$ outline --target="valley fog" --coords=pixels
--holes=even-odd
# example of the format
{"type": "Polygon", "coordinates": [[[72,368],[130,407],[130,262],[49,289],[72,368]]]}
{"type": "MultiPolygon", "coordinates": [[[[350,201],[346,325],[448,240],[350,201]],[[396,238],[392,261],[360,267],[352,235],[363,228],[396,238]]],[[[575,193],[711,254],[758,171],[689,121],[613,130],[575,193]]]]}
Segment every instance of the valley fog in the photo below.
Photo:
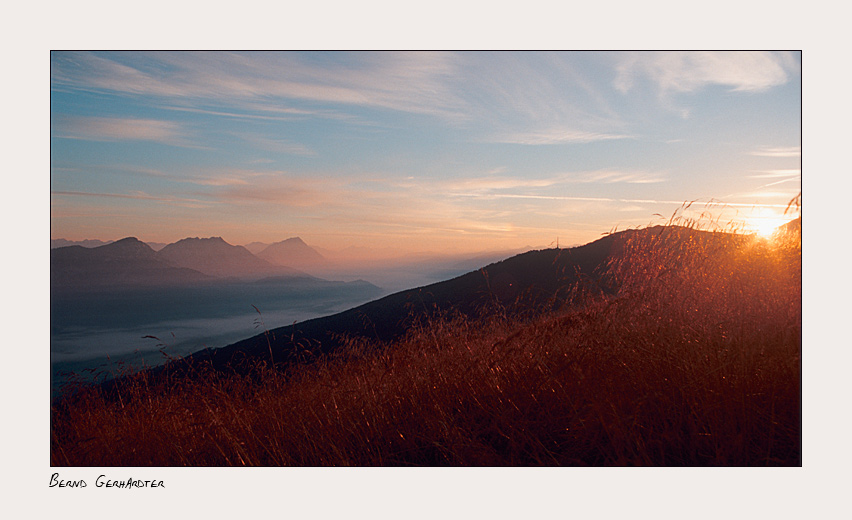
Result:
{"type": "Polygon", "coordinates": [[[515,249],[467,254],[443,255],[425,253],[408,257],[382,258],[371,259],[367,258],[341,258],[322,266],[305,269],[311,274],[326,279],[350,281],[365,280],[382,288],[384,295],[423,286],[450,279],[481,268],[489,264],[500,261],[533,248],[526,247],[515,249]]]}
{"type": "Polygon", "coordinates": [[[51,254],[51,385],[54,395],[69,381],[99,381],[121,373],[149,367],[208,348],[219,348],[282,326],[335,314],[390,294],[450,279],[511,256],[519,251],[495,251],[464,255],[423,253],[390,257],[365,256],[365,252],[344,254],[326,252],[330,258],[321,256],[297,238],[270,245],[257,243],[248,246],[262,251],[258,255],[216,237],[207,239],[189,238],[156,250],[132,237],[113,242],[71,244],[57,240],[51,254]],[[266,262],[260,255],[277,262],[282,248],[299,269],[266,262]]]}
{"type": "Polygon", "coordinates": [[[176,288],[160,287],[68,292],[53,290],[51,297],[51,387],[54,394],[67,382],[73,380],[89,381],[111,376],[123,369],[136,369],[159,365],[168,360],[164,354],[174,357],[183,356],[207,348],[217,348],[274,328],[343,311],[384,295],[386,291],[364,281],[340,282],[315,281],[303,282],[269,280],[254,282],[228,282],[176,288]]]}

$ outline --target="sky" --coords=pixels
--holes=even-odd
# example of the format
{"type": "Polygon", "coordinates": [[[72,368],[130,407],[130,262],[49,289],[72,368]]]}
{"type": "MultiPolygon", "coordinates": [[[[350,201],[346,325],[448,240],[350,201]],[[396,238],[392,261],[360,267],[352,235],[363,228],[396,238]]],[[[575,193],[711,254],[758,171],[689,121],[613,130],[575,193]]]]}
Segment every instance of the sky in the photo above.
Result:
{"type": "Polygon", "coordinates": [[[749,229],[783,223],[786,205],[801,191],[801,52],[786,52],[76,52],[50,52],[50,221],[52,238],[116,240],[131,235],[145,241],[168,243],[187,237],[221,236],[231,244],[270,243],[298,235],[310,245],[334,250],[354,246],[410,252],[463,252],[585,244],[612,230],[662,223],[684,204],[694,201],[687,217],[706,211],[723,223],[733,219],[749,229]]]}

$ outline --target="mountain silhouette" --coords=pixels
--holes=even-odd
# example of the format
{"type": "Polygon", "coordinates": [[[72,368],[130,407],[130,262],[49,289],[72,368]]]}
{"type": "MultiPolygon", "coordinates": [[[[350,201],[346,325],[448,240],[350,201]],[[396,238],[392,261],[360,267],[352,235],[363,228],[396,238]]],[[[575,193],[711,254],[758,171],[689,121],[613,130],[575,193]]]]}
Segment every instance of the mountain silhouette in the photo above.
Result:
{"type": "Polygon", "coordinates": [[[101,246],[89,247],[74,245],[51,249],[51,288],[63,292],[140,286],[181,286],[194,283],[213,282],[226,278],[242,278],[255,279],[267,277],[310,280],[315,281],[319,279],[289,267],[273,265],[253,255],[243,247],[230,245],[220,237],[206,238],[186,238],[156,251],[133,236],[101,246]]]}
{"type": "Polygon", "coordinates": [[[95,239],[88,239],[80,241],[72,241],[61,238],[56,239],[51,239],[51,249],[55,248],[72,246],[75,245],[91,248],[109,244],[114,241],[103,241],[95,239]]]}
{"type": "Polygon", "coordinates": [[[143,285],[179,285],[210,280],[211,277],[195,270],[176,266],[161,257],[146,244],[133,237],[129,237],[109,244],[90,248],[77,245],[51,249],[51,288],[59,290],[74,290],[143,285]]]}
{"type": "Polygon", "coordinates": [[[176,266],[188,268],[216,277],[260,277],[277,276],[310,277],[307,274],[288,267],[274,265],[254,255],[244,247],[231,245],[220,237],[202,238],[186,238],[166,246],[157,253],[160,257],[176,266]]]}
{"type": "Polygon", "coordinates": [[[293,237],[280,242],[271,244],[256,255],[274,265],[293,267],[299,269],[309,269],[319,267],[326,263],[326,259],[319,253],[304,242],[298,237],[293,237]]]}

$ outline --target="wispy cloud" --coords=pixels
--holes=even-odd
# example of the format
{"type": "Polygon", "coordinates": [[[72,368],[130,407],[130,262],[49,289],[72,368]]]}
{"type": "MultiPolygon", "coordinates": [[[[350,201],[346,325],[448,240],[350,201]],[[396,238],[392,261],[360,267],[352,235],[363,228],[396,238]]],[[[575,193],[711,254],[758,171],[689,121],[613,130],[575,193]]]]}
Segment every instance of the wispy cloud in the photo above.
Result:
{"type": "Polygon", "coordinates": [[[472,123],[476,126],[496,129],[488,141],[529,144],[583,143],[625,138],[624,123],[610,105],[600,86],[578,72],[573,60],[582,59],[571,53],[454,53],[450,52],[320,53],[269,52],[257,53],[195,52],[120,53],[61,53],[52,54],[51,80],[53,90],[82,90],[157,98],[156,106],[173,110],[244,120],[288,120],[310,117],[346,119],[363,125],[371,122],[348,108],[368,107],[435,116],[453,124],[472,123]]]}
{"type": "Polygon", "coordinates": [[[217,194],[221,200],[231,203],[267,203],[290,207],[321,207],[333,201],[332,195],[329,191],[320,189],[313,183],[308,182],[259,179],[249,184],[234,184],[226,187],[217,194]]]}
{"type": "Polygon", "coordinates": [[[315,156],[316,152],[303,144],[283,139],[263,136],[263,135],[251,133],[241,133],[238,137],[257,149],[277,154],[307,156],[315,156]]]}
{"type": "Polygon", "coordinates": [[[768,187],[791,182],[801,182],[801,169],[780,169],[778,170],[769,170],[750,175],[751,178],[760,179],[779,179],[765,184],[764,184],[755,189],[759,190],[768,187]]]}
{"type": "Polygon", "coordinates": [[[566,172],[542,178],[501,176],[477,177],[450,181],[439,189],[454,193],[483,193],[500,190],[509,190],[541,188],[548,188],[560,185],[583,184],[614,184],[618,183],[635,184],[647,184],[665,182],[666,178],[663,174],[656,172],[621,170],[596,170],[580,172],[566,172]]]}
{"type": "Polygon", "coordinates": [[[479,193],[497,190],[501,190],[523,188],[535,188],[548,187],[564,181],[561,176],[550,178],[528,179],[515,177],[496,176],[492,177],[481,177],[450,181],[442,188],[448,191],[466,193],[475,192],[479,193]]]}
{"type": "Polygon", "coordinates": [[[240,212],[252,211],[268,220],[273,218],[318,221],[352,233],[362,229],[382,230],[383,234],[434,234],[499,235],[515,228],[509,212],[470,207],[451,197],[438,188],[441,183],[418,183],[413,179],[400,178],[379,173],[349,177],[335,177],[328,175],[296,176],[284,171],[259,171],[225,169],[195,174],[188,181],[203,187],[204,196],[220,204],[221,211],[234,212],[223,208],[231,207],[240,212]]]}
{"type": "Polygon", "coordinates": [[[299,177],[285,171],[226,168],[207,171],[201,171],[184,175],[183,181],[202,187],[204,195],[225,204],[249,205],[262,204],[277,205],[283,208],[297,208],[319,207],[325,204],[332,204],[336,198],[341,196],[340,182],[334,182],[324,177],[299,177]]]}
{"type": "Polygon", "coordinates": [[[590,142],[630,138],[630,135],[610,133],[590,132],[568,129],[527,132],[523,132],[499,135],[493,138],[494,142],[513,144],[534,145],[546,145],[576,143],[590,143],[590,142]]]}
{"type": "Polygon", "coordinates": [[[751,155],[767,157],[801,157],[801,146],[775,147],[765,146],[751,152],[751,155]]]}
{"type": "Polygon", "coordinates": [[[180,177],[182,181],[202,186],[217,187],[247,185],[253,182],[256,178],[268,175],[282,174],[284,172],[269,172],[250,169],[225,168],[185,173],[180,177]]]}
{"type": "Polygon", "coordinates": [[[777,170],[772,170],[762,171],[750,176],[750,177],[755,178],[769,178],[792,177],[801,177],[801,169],[779,169],[777,170]]]}
{"type": "MultiPolygon", "coordinates": [[[[668,200],[644,199],[614,198],[608,197],[590,197],[558,195],[514,194],[503,193],[479,194],[470,193],[472,194],[457,194],[457,196],[463,196],[473,198],[508,199],[522,199],[543,200],[566,201],[603,202],[628,203],[630,204],[671,205],[682,205],[686,201],[668,200]]],[[[744,203],[713,201],[707,203],[720,207],[765,207],[786,208],[788,204],[754,203],[744,203]]],[[[772,193],[767,196],[786,196],[787,194],[772,193]]]]}
{"type": "MultiPolygon", "coordinates": [[[[314,115],[315,113],[308,111],[292,109],[288,109],[279,107],[275,110],[276,114],[261,113],[254,113],[242,111],[231,111],[206,109],[193,107],[170,105],[163,105],[162,108],[168,110],[221,117],[252,120],[275,121],[290,121],[298,117],[303,117],[309,115],[314,115]]],[[[266,112],[274,111],[269,106],[262,109],[266,112]]]]}
{"type": "Polygon", "coordinates": [[[165,144],[182,145],[188,144],[186,140],[187,133],[181,125],[175,122],[151,119],[98,117],[70,116],[57,115],[52,123],[52,137],[108,142],[115,141],[151,141],[165,144]]]}
{"type": "Polygon", "coordinates": [[[581,174],[576,178],[576,182],[613,184],[614,183],[643,184],[648,184],[665,182],[665,176],[658,172],[607,170],[599,170],[581,174]]]}
{"type": "MultiPolygon", "coordinates": [[[[756,191],[743,195],[744,197],[764,199],[771,198],[781,198],[789,200],[799,191],[797,190],[792,190],[788,191],[756,191]]],[[[774,206],[776,207],[786,207],[786,204],[784,205],[774,206]]],[[[773,183],[766,186],[774,185],[778,183],[773,183]]],[[[766,187],[765,185],[760,188],[766,187]]]]}
{"type": "Polygon", "coordinates": [[[781,180],[762,185],[757,189],[761,189],[763,188],[780,184],[790,182],[795,182],[799,180],[798,178],[786,178],[781,180]]]}
{"type": "Polygon", "coordinates": [[[616,88],[624,94],[633,88],[638,78],[642,77],[649,78],[662,92],[690,92],[698,90],[709,85],[721,85],[729,87],[733,91],[762,91],[786,83],[796,67],[795,62],[789,54],[783,53],[733,51],[735,52],[653,52],[631,53],[624,55],[617,67],[616,88]]]}
{"type": "Polygon", "coordinates": [[[599,79],[579,72],[582,66],[597,61],[599,57],[581,53],[552,52],[548,53],[504,53],[462,53],[457,60],[463,65],[452,83],[452,92],[461,99],[469,117],[478,122],[485,123],[479,131],[482,141],[531,145],[581,144],[605,140],[623,139],[631,136],[626,132],[627,124],[610,104],[605,83],[601,83],[599,79]]]}
{"type": "MultiPolygon", "coordinates": [[[[280,103],[269,101],[283,98],[342,104],[374,106],[409,112],[440,113],[450,117],[454,97],[448,92],[442,79],[454,71],[453,55],[446,53],[356,53],[317,55],[294,53],[159,52],[155,53],[113,53],[100,55],[92,53],[56,53],[52,55],[52,84],[55,89],[78,88],[183,100],[198,99],[237,101],[262,100],[267,102],[256,104],[257,109],[281,111],[280,103]]],[[[233,112],[221,111],[221,115],[233,117],[233,112]]],[[[296,113],[291,109],[285,109],[284,116],[296,113]]]]}
{"type": "Polygon", "coordinates": [[[146,200],[173,203],[190,203],[195,204],[208,205],[210,201],[188,198],[155,196],[139,191],[125,194],[115,193],[91,192],[56,190],[51,190],[51,195],[79,197],[112,198],[139,200],[146,200]]]}

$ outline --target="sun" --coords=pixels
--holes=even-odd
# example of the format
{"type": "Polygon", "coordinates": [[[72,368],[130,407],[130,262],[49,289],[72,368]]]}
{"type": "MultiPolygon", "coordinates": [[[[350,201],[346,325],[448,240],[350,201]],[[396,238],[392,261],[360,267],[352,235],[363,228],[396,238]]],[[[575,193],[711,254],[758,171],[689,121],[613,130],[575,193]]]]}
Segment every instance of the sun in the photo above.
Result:
{"type": "Polygon", "coordinates": [[[783,224],[783,221],[775,221],[765,220],[758,223],[756,229],[757,234],[763,237],[771,237],[776,231],[779,226],[783,224]]]}
{"type": "Polygon", "coordinates": [[[789,220],[763,207],[757,215],[752,216],[748,221],[748,226],[759,236],[766,238],[771,237],[777,230],[781,226],[787,223],[789,220]]]}

